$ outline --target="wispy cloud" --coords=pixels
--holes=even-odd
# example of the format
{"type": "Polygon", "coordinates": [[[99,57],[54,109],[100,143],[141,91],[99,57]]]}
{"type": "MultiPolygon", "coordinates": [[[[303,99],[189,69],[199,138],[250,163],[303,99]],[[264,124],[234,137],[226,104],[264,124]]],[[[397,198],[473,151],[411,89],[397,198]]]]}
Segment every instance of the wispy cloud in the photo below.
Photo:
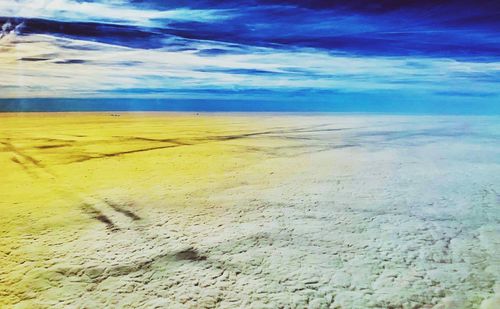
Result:
{"type": "Polygon", "coordinates": [[[350,92],[354,91],[411,90],[442,92],[454,87],[467,87],[473,80],[475,87],[469,91],[484,91],[494,86],[492,83],[474,81],[476,74],[482,76],[488,73],[493,75],[500,73],[500,63],[469,62],[438,58],[414,58],[410,61],[405,57],[356,57],[345,55],[338,55],[307,49],[290,51],[269,48],[242,46],[215,42],[184,40],[185,50],[155,49],[146,50],[71,39],[64,39],[46,35],[20,36],[16,42],[3,47],[9,52],[0,54],[1,70],[0,85],[12,87],[4,93],[13,96],[50,96],[57,92],[63,96],[76,96],[97,95],[102,92],[119,96],[126,95],[129,88],[134,95],[149,95],[148,89],[188,90],[205,89],[271,89],[275,91],[287,91],[304,88],[350,92]],[[203,50],[222,50],[226,52],[208,56],[204,55],[203,50]]]}
{"type": "Polygon", "coordinates": [[[94,2],[63,0],[16,0],[14,1],[4,1],[0,2],[0,11],[5,16],[28,18],[39,18],[59,21],[100,22],[152,27],[175,21],[193,21],[204,22],[223,19],[230,15],[227,10],[195,9],[179,8],[167,10],[144,9],[138,8],[125,1],[98,1],[94,2]]]}
{"type": "MultiPolygon", "coordinates": [[[[333,3],[321,1],[218,1],[115,1],[18,0],[0,2],[1,21],[0,46],[0,77],[1,97],[166,97],[219,98],[226,95],[278,99],[284,95],[302,100],[356,93],[368,100],[382,93],[384,99],[396,100],[416,94],[421,98],[441,100],[459,97],[470,99],[498,99],[500,95],[498,85],[500,74],[500,42],[496,33],[497,20],[491,17],[492,7],[459,10],[452,17],[448,13],[453,4],[435,6],[429,2],[385,1],[377,7],[362,1],[340,1],[333,3]]],[[[454,8],[462,8],[463,4],[457,4],[454,8]]]]}

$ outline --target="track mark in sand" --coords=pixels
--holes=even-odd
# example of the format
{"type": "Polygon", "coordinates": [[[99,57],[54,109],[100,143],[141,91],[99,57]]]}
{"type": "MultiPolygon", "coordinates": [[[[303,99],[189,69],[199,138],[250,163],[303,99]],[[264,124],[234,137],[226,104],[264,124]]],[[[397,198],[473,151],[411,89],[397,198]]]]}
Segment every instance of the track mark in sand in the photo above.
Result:
{"type": "Polygon", "coordinates": [[[57,144],[53,145],[43,145],[35,146],[35,148],[40,149],[47,149],[60,148],[65,147],[72,146],[72,144],[57,144]]]}
{"type": "Polygon", "coordinates": [[[34,165],[39,168],[43,168],[45,167],[40,161],[29,155],[22,152],[18,149],[11,143],[7,141],[3,141],[5,142],[0,142],[1,143],[5,146],[6,150],[10,151],[26,160],[27,161],[31,162],[34,165]]]}
{"type": "Polygon", "coordinates": [[[114,210],[117,212],[121,213],[134,221],[140,220],[142,218],[138,216],[138,215],[131,211],[126,209],[121,206],[106,199],[104,199],[104,202],[114,210]]]}
{"type": "Polygon", "coordinates": [[[176,260],[181,260],[198,261],[202,261],[207,259],[207,257],[203,255],[200,255],[198,251],[194,248],[193,249],[192,247],[185,250],[176,253],[174,256],[176,260]]]}
{"type": "MultiPolygon", "coordinates": [[[[307,127],[302,127],[286,130],[283,129],[241,133],[237,134],[221,135],[208,136],[197,139],[186,139],[184,142],[182,139],[174,138],[152,138],[136,136],[132,136],[128,137],[124,136],[113,136],[114,140],[101,141],[105,143],[125,141],[139,141],[159,143],[164,145],[149,147],[134,149],[110,153],[104,153],[84,154],[76,156],[68,163],[79,163],[91,160],[99,159],[103,159],[133,154],[172,148],[192,146],[209,143],[230,141],[235,140],[263,136],[272,136],[277,134],[279,135],[274,137],[285,138],[289,138],[289,134],[304,133],[335,132],[345,130],[350,128],[329,128],[317,129],[326,126],[326,124],[307,127]]],[[[93,142],[89,144],[96,144],[93,142]]]]}
{"type": "Polygon", "coordinates": [[[90,205],[85,203],[81,205],[82,210],[93,218],[105,224],[107,228],[114,232],[120,230],[109,218],[100,211],[90,205]]]}
{"type": "Polygon", "coordinates": [[[70,162],[71,163],[76,163],[83,162],[96,159],[100,159],[120,156],[130,154],[145,152],[170,148],[179,147],[178,145],[169,145],[165,146],[161,146],[140,149],[123,151],[114,153],[102,153],[91,156],[89,155],[82,155],[80,156],[76,159],[70,162]]]}
{"type": "Polygon", "coordinates": [[[54,272],[67,276],[80,276],[85,275],[91,278],[94,283],[99,283],[108,278],[109,277],[117,277],[129,275],[138,272],[146,272],[151,271],[154,267],[164,265],[171,263],[186,261],[191,262],[203,262],[209,259],[204,255],[200,255],[197,249],[191,247],[181,251],[159,254],[148,259],[141,259],[134,261],[125,263],[121,263],[108,266],[102,265],[80,265],[73,267],[63,267],[54,269],[54,272]]]}
{"type": "Polygon", "coordinates": [[[12,157],[11,160],[13,162],[17,164],[22,167],[23,170],[31,176],[32,176],[36,178],[39,177],[31,171],[27,166],[16,157],[12,157]]]}
{"type": "Polygon", "coordinates": [[[8,140],[3,140],[5,141],[0,141],[0,144],[3,144],[5,148],[4,149],[5,151],[10,152],[15,155],[11,159],[11,161],[21,166],[26,173],[35,178],[44,176],[48,176],[53,178],[56,177],[47,167],[34,157],[27,154],[16,147],[8,140]]]}

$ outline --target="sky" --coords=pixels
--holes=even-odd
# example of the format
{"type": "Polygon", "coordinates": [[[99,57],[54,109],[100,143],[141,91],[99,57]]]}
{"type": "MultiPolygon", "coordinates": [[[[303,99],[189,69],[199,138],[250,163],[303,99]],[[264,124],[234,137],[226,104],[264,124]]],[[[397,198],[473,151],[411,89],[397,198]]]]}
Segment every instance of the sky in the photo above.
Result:
{"type": "Polygon", "coordinates": [[[168,1],[112,0],[80,1],[58,0],[0,0],[0,110],[10,109],[33,102],[43,106],[58,101],[68,109],[73,105],[86,107],[79,102],[101,102],[87,105],[87,109],[97,109],[109,99],[122,99],[135,109],[141,109],[141,102],[153,102],[156,108],[188,102],[224,109],[225,104],[253,109],[292,110],[297,106],[317,110],[362,106],[371,110],[383,109],[434,110],[447,109],[500,111],[500,1],[432,1],[398,0],[366,1],[356,0],[322,1],[237,0],[233,1],[168,1]]]}

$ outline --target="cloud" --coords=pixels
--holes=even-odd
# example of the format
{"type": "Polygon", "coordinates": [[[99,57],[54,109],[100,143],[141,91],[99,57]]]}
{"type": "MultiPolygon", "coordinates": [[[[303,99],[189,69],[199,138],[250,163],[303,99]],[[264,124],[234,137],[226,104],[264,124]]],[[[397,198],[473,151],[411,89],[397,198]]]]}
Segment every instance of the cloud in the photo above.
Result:
{"type": "Polygon", "coordinates": [[[429,3],[383,1],[378,5],[357,1],[324,2],[320,1],[308,3],[293,1],[244,1],[218,2],[211,1],[191,2],[176,1],[169,4],[159,1],[146,2],[136,1],[105,1],[83,2],[64,0],[19,0],[12,2],[0,2],[0,10],[8,17],[21,17],[25,22],[24,32],[30,34],[42,33],[96,41],[130,47],[159,48],[168,46],[171,38],[217,41],[235,44],[288,49],[309,47],[339,53],[348,53],[366,56],[421,56],[454,58],[475,57],[499,57],[500,51],[497,30],[500,25],[500,19],[494,12],[495,6],[489,11],[482,7],[463,8],[463,4],[448,3],[438,6],[429,3]]]}
{"type": "Polygon", "coordinates": [[[0,2],[0,11],[5,16],[15,17],[48,19],[56,21],[102,22],[114,24],[122,24],[151,27],[156,26],[173,21],[212,21],[226,18],[229,13],[225,10],[215,10],[205,9],[201,10],[181,8],[166,10],[142,9],[135,7],[126,1],[98,1],[94,2],[62,0],[17,0],[15,1],[4,1],[0,2]]]}
{"type": "Polygon", "coordinates": [[[470,93],[495,92],[492,80],[477,80],[486,76],[499,76],[500,62],[484,62],[460,61],[443,58],[414,57],[410,60],[406,57],[363,57],[330,53],[306,48],[290,50],[239,45],[218,42],[182,39],[182,49],[176,48],[143,49],[46,35],[33,34],[18,37],[15,44],[3,45],[5,52],[0,55],[1,70],[0,83],[4,97],[49,97],[55,95],[66,97],[93,97],[105,95],[122,96],[167,96],[173,93],[190,93],[194,96],[206,96],[208,91],[201,93],[197,89],[229,92],[262,89],[271,95],[281,91],[290,93],[309,88],[308,94],[327,91],[330,95],[336,92],[372,92],[382,91],[438,93],[441,97],[447,91],[468,87],[474,83],[470,93]],[[207,50],[218,50],[208,56],[202,52],[207,50]]]}
{"type": "Polygon", "coordinates": [[[464,4],[447,2],[438,7],[427,1],[382,1],[375,4],[365,1],[284,1],[240,0],[228,2],[214,1],[121,1],[18,0],[0,2],[0,10],[5,16],[0,19],[1,30],[0,39],[0,84],[2,97],[166,97],[176,96],[197,98],[250,97],[262,99],[286,97],[295,100],[317,100],[351,93],[364,94],[367,100],[377,97],[395,100],[401,97],[435,98],[441,100],[460,97],[477,100],[496,98],[500,71],[500,48],[493,5],[463,9],[464,4]]]}
{"type": "Polygon", "coordinates": [[[0,36],[0,42],[12,39],[19,33],[21,29],[24,25],[24,23],[13,24],[10,20],[6,20],[2,25],[1,27],[0,36]]]}

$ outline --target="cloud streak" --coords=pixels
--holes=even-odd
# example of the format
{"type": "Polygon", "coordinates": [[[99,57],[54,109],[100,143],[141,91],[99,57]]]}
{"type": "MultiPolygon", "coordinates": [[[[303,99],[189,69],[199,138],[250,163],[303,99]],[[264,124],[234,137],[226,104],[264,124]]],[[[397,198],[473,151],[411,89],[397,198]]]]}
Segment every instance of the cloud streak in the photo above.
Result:
{"type": "Polygon", "coordinates": [[[498,100],[500,75],[500,42],[495,28],[500,25],[495,16],[495,4],[472,7],[462,3],[447,2],[439,6],[424,2],[404,1],[382,1],[378,6],[362,1],[339,1],[334,3],[323,1],[239,1],[223,2],[201,1],[194,4],[190,1],[92,1],[44,0],[28,1],[0,2],[2,30],[0,36],[0,87],[4,98],[76,97],[83,98],[108,97],[124,97],[218,99],[222,98],[279,100],[283,97],[299,100],[333,100],[341,95],[352,94],[369,101],[374,98],[394,99],[416,95],[424,99],[498,100]],[[452,17],[448,12],[453,9],[457,12],[452,17]]]}
{"type": "Polygon", "coordinates": [[[34,18],[51,20],[65,22],[93,22],[153,27],[151,26],[161,25],[160,20],[166,23],[176,21],[210,21],[224,19],[227,13],[225,10],[214,10],[206,9],[202,10],[181,8],[166,10],[144,9],[135,7],[126,1],[85,1],[55,0],[19,0],[15,1],[10,1],[0,2],[0,10],[5,16],[25,18],[34,18]]]}

